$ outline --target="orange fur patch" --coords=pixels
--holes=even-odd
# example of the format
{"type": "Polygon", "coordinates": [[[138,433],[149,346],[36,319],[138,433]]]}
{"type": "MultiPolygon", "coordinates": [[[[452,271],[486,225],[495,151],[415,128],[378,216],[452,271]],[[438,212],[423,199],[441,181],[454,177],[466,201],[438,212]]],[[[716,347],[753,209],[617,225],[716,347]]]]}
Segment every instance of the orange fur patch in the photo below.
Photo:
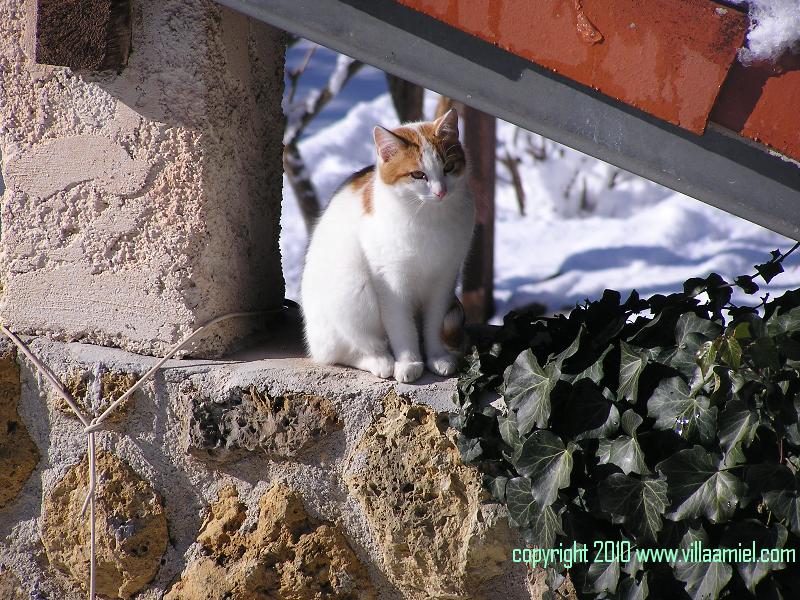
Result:
{"type": "Polygon", "coordinates": [[[383,181],[390,185],[407,176],[413,171],[421,170],[422,148],[426,141],[433,146],[443,162],[453,162],[453,173],[457,174],[463,171],[465,164],[465,155],[461,144],[457,141],[436,134],[436,126],[432,123],[426,123],[419,124],[419,129],[402,126],[391,131],[407,143],[397,155],[393,156],[390,160],[379,165],[379,173],[383,181]]]}
{"type": "Polygon", "coordinates": [[[372,200],[374,176],[375,168],[373,164],[360,170],[353,174],[341,185],[339,189],[348,186],[355,192],[361,192],[361,200],[363,209],[365,214],[371,214],[373,206],[372,200]]]}

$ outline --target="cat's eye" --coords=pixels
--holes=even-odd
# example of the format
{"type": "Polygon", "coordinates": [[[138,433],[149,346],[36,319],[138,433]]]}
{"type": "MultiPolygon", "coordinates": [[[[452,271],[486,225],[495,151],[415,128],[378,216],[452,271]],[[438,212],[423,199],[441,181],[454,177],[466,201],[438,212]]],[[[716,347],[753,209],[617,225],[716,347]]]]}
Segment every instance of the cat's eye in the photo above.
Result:
{"type": "Polygon", "coordinates": [[[420,171],[414,171],[409,174],[415,179],[426,179],[426,176],[424,172],[420,171]]]}
{"type": "Polygon", "coordinates": [[[444,173],[449,173],[453,171],[454,167],[454,163],[450,162],[452,163],[446,163],[444,166],[444,170],[443,168],[444,173]]]}

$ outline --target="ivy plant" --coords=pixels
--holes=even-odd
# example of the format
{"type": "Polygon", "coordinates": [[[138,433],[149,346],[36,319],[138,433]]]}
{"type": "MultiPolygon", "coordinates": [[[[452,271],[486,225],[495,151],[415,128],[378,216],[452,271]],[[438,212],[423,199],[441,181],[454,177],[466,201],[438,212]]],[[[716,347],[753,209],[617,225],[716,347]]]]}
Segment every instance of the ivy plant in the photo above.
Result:
{"type": "Polygon", "coordinates": [[[619,293],[607,290],[600,299],[579,304],[568,315],[540,318],[521,310],[509,313],[491,341],[470,351],[458,382],[458,411],[451,419],[464,460],[478,465],[493,496],[507,506],[510,519],[529,547],[554,548],[586,545],[589,560],[557,565],[547,575],[556,580],[567,568],[581,598],[800,598],[800,565],[783,562],[746,562],[687,560],[643,560],[637,550],[701,547],[707,549],[759,548],[800,549],[800,289],[774,299],[760,294],[759,281],[768,282],[783,270],[782,262],[797,246],[785,254],[777,250],[752,274],[727,282],[717,274],[687,280],[682,292],[643,299],[635,291],[624,301],[619,293]],[[731,303],[734,286],[754,301],[742,306],[731,303]],[[597,555],[596,547],[608,544],[631,551],[597,555]]]}

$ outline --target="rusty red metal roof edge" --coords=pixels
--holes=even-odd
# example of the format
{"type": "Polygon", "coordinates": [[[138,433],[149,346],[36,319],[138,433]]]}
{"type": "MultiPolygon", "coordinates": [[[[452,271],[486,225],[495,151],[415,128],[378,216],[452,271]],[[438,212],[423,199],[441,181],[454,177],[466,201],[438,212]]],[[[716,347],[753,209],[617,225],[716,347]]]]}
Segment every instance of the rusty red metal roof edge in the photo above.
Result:
{"type": "Polygon", "coordinates": [[[586,0],[395,0],[400,3],[609,96],[664,120],[699,134],[703,132],[718,94],[745,36],[748,20],[743,13],[707,0],[586,0]]]}

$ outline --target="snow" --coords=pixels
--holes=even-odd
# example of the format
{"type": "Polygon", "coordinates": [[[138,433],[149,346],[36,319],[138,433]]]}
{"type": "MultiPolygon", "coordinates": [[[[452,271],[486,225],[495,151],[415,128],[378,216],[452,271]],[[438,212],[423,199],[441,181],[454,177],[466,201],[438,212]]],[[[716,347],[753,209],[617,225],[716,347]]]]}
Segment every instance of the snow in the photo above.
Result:
{"type": "Polygon", "coordinates": [[[747,38],[747,47],[740,50],[739,57],[743,64],[749,64],[755,61],[764,60],[776,61],[785,50],[800,49],[800,0],[732,0],[733,3],[742,6],[748,6],[751,23],[747,38]]]}
{"type": "MultiPolygon", "coordinates": [[[[498,145],[521,158],[520,170],[527,198],[526,216],[520,216],[510,176],[499,163],[496,196],[495,296],[498,318],[513,308],[537,301],[552,311],[568,310],[583,299],[598,298],[606,287],[626,293],[635,288],[644,296],[681,290],[684,280],[717,272],[729,281],[738,275],[755,273],[752,265],[768,261],[771,249],[788,250],[794,242],[770,231],[546,139],[498,121],[498,145]]],[[[377,123],[389,127],[397,126],[397,118],[387,93],[368,101],[356,103],[341,119],[301,141],[300,148],[322,202],[326,202],[343,178],[373,161],[372,127],[377,123]]],[[[284,183],[281,244],[288,297],[298,299],[306,232],[292,190],[284,183]]],[[[776,277],[771,286],[764,286],[773,296],[800,285],[800,258],[790,257],[785,264],[787,272],[776,277]]],[[[436,96],[426,93],[426,114],[432,114],[436,96]]]]}

